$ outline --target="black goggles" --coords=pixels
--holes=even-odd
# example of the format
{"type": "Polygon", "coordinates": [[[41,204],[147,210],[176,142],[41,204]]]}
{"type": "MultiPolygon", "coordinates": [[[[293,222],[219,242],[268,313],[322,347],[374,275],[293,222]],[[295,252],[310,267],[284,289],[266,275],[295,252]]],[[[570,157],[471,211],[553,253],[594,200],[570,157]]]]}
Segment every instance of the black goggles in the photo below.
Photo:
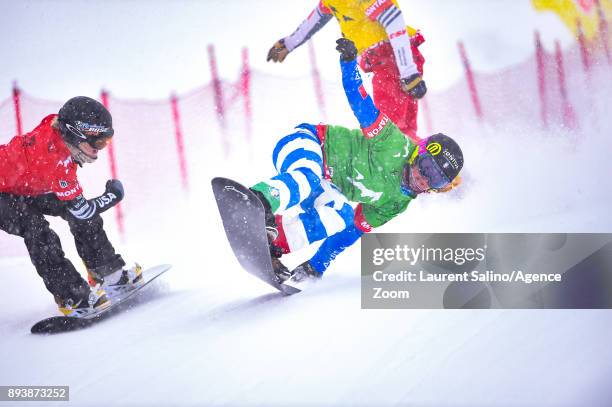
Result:
{"type": "Polygon", "coordinates": [[[100,150],[104,148],[109,144],[111,140],[113,135],[112,128],[110,133],[103,134],[89,134],[83,132],[74,126],[68,123],[63,123],[62,132],[72,144],[77,145],[82,142],[86,142],[93,148],[100,150]]]}
{"type": "Polygon", "coordinates": [[[431,188],[438,189],[444,188],[449,185],[451,181],[442,170],[431,155],[432,154],[427,153],[418,155],[415,163],[419,171],[422,176],[426,177],[431,188]]]}
{"type": "Polygon", "coordinates": [[[92,147],[98,150],[101,150],[105,148],[111,142],[112,136],[89,136],[86,142],[92,147]]]}

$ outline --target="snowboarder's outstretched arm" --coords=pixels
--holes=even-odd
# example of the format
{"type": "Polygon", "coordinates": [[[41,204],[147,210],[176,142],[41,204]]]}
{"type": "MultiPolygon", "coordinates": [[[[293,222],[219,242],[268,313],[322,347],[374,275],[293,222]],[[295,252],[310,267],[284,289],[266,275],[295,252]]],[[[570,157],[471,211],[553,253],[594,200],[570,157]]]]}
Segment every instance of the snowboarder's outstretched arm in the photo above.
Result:
{"type": "Polygon", "coordinates": [[[122,200],[124,196],[124,191],[122,183],[118,180],[108,180],[105,187],[105,192],[99,197],[89,200],[85,199],[83,195],[81,194],[74,199],[67,202],[67,209],[70,214],[77,219],[84,220],[90,219],[95,215],[103,212],[114,206],[122,200]]]}
{"type": "Polygon", "coordinates": [[[344,90],[350,106],[360,125],[365,136],[369,138],[375,137],[389,120],[385,114],[381,113],[374,103],[373,99],[368,95],[363,84],[361,76],[358,70],[356,60],[357,50],[353,42],[345,38],[341,38],[337,40],[337,45],[336,49],[340,52],[340,63],[342,75],[342,81],[344,90]]]}
{"type": "Polygon", "coordinates": [[[266,61],[283,62],[287,54],[307,41],[329,21],[333,16],[331,11],[320,1],[316,7],[291,35],[281,39],[275,43],[269,51],[266,61]]]}

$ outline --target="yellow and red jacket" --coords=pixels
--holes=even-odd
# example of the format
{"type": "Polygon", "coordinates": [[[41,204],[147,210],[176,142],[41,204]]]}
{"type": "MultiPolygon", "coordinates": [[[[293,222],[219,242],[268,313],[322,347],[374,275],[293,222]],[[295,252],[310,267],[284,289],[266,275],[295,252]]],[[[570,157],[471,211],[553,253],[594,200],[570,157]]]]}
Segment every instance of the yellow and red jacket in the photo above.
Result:
{"type": "MultiPolygon", "coordinates": [[[[318,7],[333,15],[339,23],[341,31],[345,37],[354,42],[359,54],[360,52],[380,42],[389,40],[389,35],[382,24],[376,19],[384,12],[394,7],[399,11],[399,6],[396,0],[320,0],[318,7]]],[[[406,34],[410,37],[415,35],[418,32],[413,28],[409,26],[405,26],[406,31],[398,35],[406,34]]]]}
{"type": "MultiPolygon", "coordinates": [[[[418,71],[413,60],[410,39],[418,35],[418,31],[405,24],[402,13],[396,0],[320,0],[317,6],[292,34],[284,38],[285,45],[290,52],[305,42],[335,16],[340,26],[343,36],[354,42],[359,54],[370,48],[385,42],[390,42],[393,48],[397,67],[402,78],[406,78],[418,71]]],[[[421,43],[423,38],[419,36],[421,43]]]]}

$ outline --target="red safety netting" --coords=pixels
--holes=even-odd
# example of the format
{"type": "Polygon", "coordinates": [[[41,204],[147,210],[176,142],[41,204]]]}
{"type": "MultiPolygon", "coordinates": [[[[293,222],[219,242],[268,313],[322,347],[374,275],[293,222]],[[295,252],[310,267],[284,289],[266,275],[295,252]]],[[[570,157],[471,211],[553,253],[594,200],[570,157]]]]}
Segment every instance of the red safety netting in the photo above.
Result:
{"type": "MultiPolygon", "coordinates": [[[[172,211],[187,201],[194,192],[209,194],[209,180],[216,175],[237,176],[246,182],[255,181],[262,175],[249,170],[254,161],[266,160],[276,140],[296,125],[303,122],[320,123],[327,117],[329,122],[353,127],[357,125],[346,103],[339,79],[334,83],[320,82],[317,75],[313,78],[281,78],[249,71],[245,52],[245,65],[238,80],[234,84],[218,80],[185,94],[156,101],[119,99],[108,93],[107,104],[112,114],[115,131],[113,147],[117,177],[124,183],[127,195],[121,206],[121,217],[106,217],[106,224],[110,235],[119,235],[123,229],[125,239],[167,216],[160,214],[158,219],[151,219],[149,207],[172,211]],[[325,109],[318,102],[324,96],[325,109]]],[[[421,106],[420,136],[424,137],[428,131],[452,134],[455,138],[477,137],[482,126],[516,128],[525,131],[545,128],[567,130],[567,104],[591,104],[593,92],[610,92],[610,74],[612,70],[601,48],[592,47],[588,71],[583,64],[581,50],[578,44],[562,54],[564,77],[559,76],[559,56],[552,51],[542,53],[539,73],[536,55],[524,62],[495,73],[473,72],[475,96],[464,79],[441,93],[430,92],[421,106]],[[482,118],[477,115],[473,102],[476,95],[482,111],[482,118]],[[565,83],[565,97],[560,86],[565,83]]],[[[45,115],[58,111],[64,101],[40,100],[20,90],[18,101],[23,131],[27,132],[36,126],[45,115]]],[[[88,198],[99,195],[112,172],[107,149],[95,165],[86,166],[79,173],[88,198]]],[[[0,143],[6,142],[17,133],[16,105],[11,97],[0,103],[0,143]]],[[[17,239],[0,234],[0,254],[25,254],[22,243],[17,239]]],[[[583,120],[596,120],[603,107],[594,106],[590,117],[574,117],[575,131],[583,120]]],[[[465,46],[465,56],[469,58],[469,46],[465,46]]]]}

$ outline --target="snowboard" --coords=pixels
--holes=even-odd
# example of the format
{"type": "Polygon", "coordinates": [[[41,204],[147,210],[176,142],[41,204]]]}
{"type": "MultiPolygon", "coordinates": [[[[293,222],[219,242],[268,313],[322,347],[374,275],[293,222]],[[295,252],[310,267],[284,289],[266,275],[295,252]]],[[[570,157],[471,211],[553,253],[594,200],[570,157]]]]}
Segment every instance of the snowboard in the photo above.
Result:
{"type": "Polygon", "coordinates": [[[107,308],[97,313],[91,314],[85,317],[54,316],[42,320],[33,325],[31,329],[31,333],[36,334],[50,334],[71,331],[84,328],[92,325],[120,312],[125,309],[122,305],[128,304],[147,286],[158,277],[171,268],[171,265],[158,265],[142,271],[143,275],[144,283],[135,289],[131,291],[115,295],[111,297],[111,305],[107,308]]]}
{"type": "Polygon", "coordinates": [[[287,295],[295,294],[302,290],[282,283],[273,271],[265,224],[265,210],[262,204],[254,193],[246,187],[235,181],[226,178],[216,177],[211,182],[213,191],[227,238],[234,254],[243,268],[249,273],[287,295]]]}

